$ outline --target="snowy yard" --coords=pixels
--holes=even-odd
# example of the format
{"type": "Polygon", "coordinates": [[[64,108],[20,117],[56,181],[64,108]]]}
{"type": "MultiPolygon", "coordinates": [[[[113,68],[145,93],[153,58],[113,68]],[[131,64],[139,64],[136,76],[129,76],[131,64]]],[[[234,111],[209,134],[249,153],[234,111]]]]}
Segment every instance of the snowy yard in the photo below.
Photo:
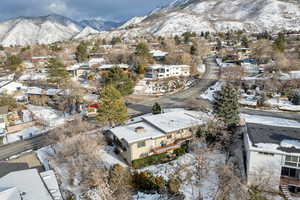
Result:
{"type": "MultiPolygon", "coordinates": [[[[200,178],[195,175],[197,170],[195,166],[196,162],[193,153],[188,153],[180,157],[176,160],[172,161],[168,163],[150,166],[140,170],[147,170],[153,173],[154,176],[162,176],[166,181],[170,178],[178,177],[182,182],[180,189],[186,200],[199,200],[199,195],[203,197],[204,200],[213,200],[215,195],[218,188],[218,167],[223,165],[225,162],[225,154],[218,152],[213,152],[207,151],[206,158],[208,165],[208,171],[204,177],[200,178]]],[[[158,194],[154,194],[153,196],[140,193],[140,196],[144,196],[150,199],[156,200],[159,196],[158,194]]],[[[138,199],[143,199],[142,197],[138,199]]]]}
{"type": "Polygon", "coordinates": [[[214,101],[214,96],[215,92],[220,91],[223,84],[222,82],[216,82],[213,86],[209,87],[204,93],[200,95],[200,98],[209,100],[210,101],[214,101]]]}
{"type": "Polygon", "coordinates": [[[67,115],[64,115],[63,112],[55,110],[55,109],[48,107],[36,106],[32,105],[28,105],[28,110],[30,110],[33,114],[33,116],[42,122],[46,125],[52,127],[58,126],[64,124],[66,121],[71,119],[71,117],[67,115]]]}

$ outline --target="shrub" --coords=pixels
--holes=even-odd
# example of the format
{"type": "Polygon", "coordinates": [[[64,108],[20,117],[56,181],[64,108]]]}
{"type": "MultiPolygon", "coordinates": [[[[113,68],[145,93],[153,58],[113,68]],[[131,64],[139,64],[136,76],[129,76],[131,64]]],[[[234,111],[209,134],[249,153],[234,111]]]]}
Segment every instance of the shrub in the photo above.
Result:
{"type": "Polygon", "coordinates": [[[140,159],[139,159],[132,161],[132,166],[135,168],[140,168],[150,165],[155,164],[159,162],[163,159],[167,157],[167,154],[165,153],[161,153],[163,154],[158,154],[150,156],[140,159]]]}
{"type": "Polygon", "coordinates": [[[162,188],[167,184],[161,176],[157,177],[153,176],[154,175],[150,172],[148,171],[144,171],[142,172],[136,172],[133,176],[133,181],[137,189],[144,190],[153,191],[153,190],[157,191],[162,188]]]}
{"type": "Polygon", "coordinates": [[[188,152],[188,146],[189,145],[185,144],[183,145],[178,149],[174,150],[174,154],[178,157],[183,155],[188,152]]]}
{"type": "Polygon", "coordinates": [[[292,96],[291,98],[291,102],[295,105],[300,105],[300,93],[299,92],[295,92],[292,96]]]}
{"type": "Polygon", "coordinates": [[[171,194],[177,194],[179,193],[180,185],[181,184],[179,180],[175,178],[170,178],[167,184],[168,190],[171,194]]]}

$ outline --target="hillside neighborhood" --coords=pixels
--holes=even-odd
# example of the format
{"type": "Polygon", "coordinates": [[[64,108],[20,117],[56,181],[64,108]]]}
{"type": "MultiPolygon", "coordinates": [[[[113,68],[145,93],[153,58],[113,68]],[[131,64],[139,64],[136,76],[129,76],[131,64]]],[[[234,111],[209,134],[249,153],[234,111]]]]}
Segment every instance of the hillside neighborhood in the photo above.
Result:
{"type": "Polygon", "coordinates": [[[11,19],[6,22],[0,22],[0,200],[218,200],[300,200],[300,13],[299,2],[274,0],[262,1],[256,0],[248,4],[240,0],[231,1],[225,10],[220,10],[225,0],[215,1],[177,0],[167,6],[154,10],[147,16],[133,18],[123,23],[84,20],[80,23],[57,15],[11,19]],[[45,36],[34,35],[31,30],[14,40],[13,29],[19,26],[24,27],[24,23],[32,23],[31,27],[40,27],[41,33],[47,23],[45,36]],[[273,14],[278,19],[264,24],[262,20],[271,19],[266,5],[275,8],[273,14]],[[2,32],[14,22],[14,28],[10,27],[6,37],[2,37],[2,32]],[[56,38],[47,38],[52,31],[58,33],[56,38]]]}

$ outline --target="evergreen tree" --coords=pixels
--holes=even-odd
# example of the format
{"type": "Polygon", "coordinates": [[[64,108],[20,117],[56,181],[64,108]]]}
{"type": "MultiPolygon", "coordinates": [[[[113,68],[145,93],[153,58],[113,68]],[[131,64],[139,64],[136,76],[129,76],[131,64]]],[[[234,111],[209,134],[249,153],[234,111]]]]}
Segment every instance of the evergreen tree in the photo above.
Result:
{"type": "Polygon", "coordinates": [[[122,42],[121,38],[117,37],[113,37],[111,41],[111,44],[114,45],[119,44],[117,43],[122,43],[122,42]]]}
{"type": "Polygon", "coordinates": [[[153,106],[152,109],[152,114],[156,115],[157,114],[161,114],[162,112],[161,106],[156,102],[153,106]]]}
{"type": "Polygon", "coordinates": [[[79,62],[83,62],[87,60],[89,56],[88,54],[87,45],[85,42],[81,42],[78,46],[76,50],[76,53],[75,53],[77,61],[79,62]]]}
{"type": "Polygon", "coordinates": [[[249,42],[246,36],[243,36],[241,41],[241,45],[246,48],[249,48],[249,42]]]}
{"type": "Polygon", "coordinates": [[[273,44],[274,49],[282,52],[285,50],[285,46],[286,42],[285,38],[284,33],[279,33],[277,38],[276,39],[273,44]]]}
{"type": "Polygon", "coordinates": [[[174,39],[176,45],[180,45],[181,44],[181,40],[179,36],[177,34],[174,38],[174,39]]]}
{"type": "Polygon", "coordinates": [[[295,92],[292,97],[291,102],[295,105],[300,105],[300,93],[299,92],[295,92]]]}
{"type": "Polygon", "coordinates": [[[60,85],[61,83],[65,83],[69,78],[69,74],[67,70],[66,71],[64,64],[59,60],[54,58],[50,58],[52,59],[49,59],[47,65],[46,63],[46,67],[48,75],[48,81],[54,83],[56,83],[60,85]]]}
{"type": "Polygon", "coordinates": [[[109,86],[104,87],[101,93],[99,101],[99,106],[97,118],[98,121],[104,124],[108,124],[112,126],[119,124],[123,124],[125,121],[129,119],[126,106],[124,101],[120,92],[111,85],[107,85],[109,86]]]}
{"type": "Polygon", "coordinates": [[[233,85],[229,83],[228,83],[222,87],[222,89],[215,94],[215,98],[213,107],[214,111],[214,114],[218,117],[223,120],[228,127],[230,127],[234,126],[238,124],[240,119],[239,116],[239,101],[238,103],[239,98],[237,89],[235,89],[233,85]]]}
{"type": "Polygon", "coordinates": [[[145,57],[149,56],[149,48],[147,44],[145,43],[139,43],[136,48],[135,53],[135,55],[145,57]]]}
{"type": "Polygon", "coordinates": [[[197,51],[197,49],[196,45],[192,45],[190,49],[190,53],[191,55],[195,55],[197,51]]]}
{"type": "Polygon", "coordinates": [[[182,34],[182,35],[184,39],[183,39],[185,44],[189,43],[191,41],[190,38],[192,37],[192,33],[190,32],[186,32],[182,34]]]}
{"type": "Polygon", "coordinates": [[[122,95],[123,96],[125,96],[133,93],[134,83],[129,77],[128,74],[118,67],[113,67],[107,74],[103,75],[104,81],[106,85],[111,85],[119,91],[122,95]]]}

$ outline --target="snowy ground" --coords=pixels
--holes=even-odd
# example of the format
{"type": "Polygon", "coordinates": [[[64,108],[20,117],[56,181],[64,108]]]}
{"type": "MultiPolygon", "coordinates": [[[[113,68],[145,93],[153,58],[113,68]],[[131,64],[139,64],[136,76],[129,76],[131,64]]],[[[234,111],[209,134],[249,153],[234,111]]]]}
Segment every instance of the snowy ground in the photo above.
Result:
{"type": "Polygon", "coordinates": [[[279,109],[279,110],[288,111],[300,112],[300,106],[298,105],[294,105],[286,98],[274,98],[267,100],[266,103],[267,104],[272,107],[275,107],[279,109]]]}
{"type": "Polygon", "coordinates": [[[28,105],[28,110],[30,110],[33,114],[34,117],[38,119],[44,123],[48,126],[53,127],[61,125],[67,121],[65,120],[70,120],[71,118],[70,116],[66,115],[65,115],[61,112],[49,107],[44,107],[40,106],[28,105]]]}
{"type": "Polygon", "coordinates": [[[220,90],[221,90],[221,88],[223,84],[222,82],[218,82],[216,83],[212,86],[207,89],[204,93],[200,95],[200,98],[209,100],[210,101],[214,101],[214,93],[220,90]]]}
{"type": "MultiPolygon", "coordinates": [[[[218,166],[222,166],[225,161],[225,155],[221,153],[217,152],[211,152],[207,151],[206,158],[208,165],[208,171],[204,177],[200,178],[196,176],[195,159],[193,153],[188,153],[180,157],[176,160],[172,161],[168,163],[150,166],[140,170],[147,170],[151,172],[156,176],[162,176],[166,180],[170,179],[169,178],[178,176],[178,178],[184,182],[181,185],[180,190],[184,195],[186,200],[198,200],[201,194],[204,200],[213,200],[216,192],[218,188],[218,166]]],[[[146,197],[150,199],[155,199],[158,195],[154,193],[154,197],[147,195],[146,197]]]]}

